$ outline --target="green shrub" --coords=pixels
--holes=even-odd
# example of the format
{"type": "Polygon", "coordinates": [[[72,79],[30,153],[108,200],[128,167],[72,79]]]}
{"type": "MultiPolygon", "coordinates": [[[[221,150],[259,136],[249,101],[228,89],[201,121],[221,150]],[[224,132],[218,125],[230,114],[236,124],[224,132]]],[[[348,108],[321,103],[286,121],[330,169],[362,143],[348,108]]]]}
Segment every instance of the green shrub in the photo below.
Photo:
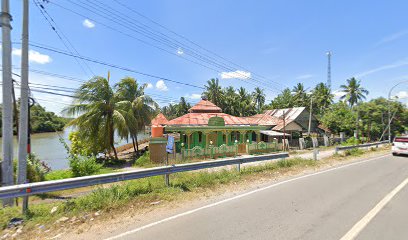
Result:
{"type": "Polygon", "coordinates": [[[346,140],[346,141],[341,144],[344,146],[350,146],[357,145],[361,143],[360,140],[354,137],[352,137],[346,140]]]}
{"type": "Polygon", "coordinates": [[[102,167],[102,164],[97,163],[97,160],[95,156],[91,156],[91,157],[77,155],[73,155],[69,157],[69,162],[73,177],[77,177],[91,175],[98,173],[102,167]]]}
{"type": "Polygon", "coordinates": [[[51,169],[42,161],[36,156],[33,154],[29,154],[27,158],[27,179],[31,182],[38,182],[43,181],[45,180],[45,176],[51,169]]]}
{"type": "MultiPolygon", "coordinates": [[[[29,154],[27,157],[27,182],[38,182],[43,181],[45,180],[45,176],[50,170],[50,169],[47,165],[47,164],[42,161],[37,157],[33,154],[29,154]]],[[[14,180],[17,180],[18,162],[19,161],[15,160],[14,159],[13,164],[14,180]]],[[[0,176],[1,178],[1,173],[0,176]]]]}
{"type": "Polygon", "coordinates": [[[150,153],[151,152],[147,151],[135,161],[134,166],[137,167],[152,167],[157,166],[151,162],[150,159],[150,153]]]}
{"type": "Polygon", "coordinates": [[[357,148],[352,148],[354,149],[349,149],[345,151],[344,152],[344,156],[358,156],[363,154],[363,151],[362,150],[357,148]]]}

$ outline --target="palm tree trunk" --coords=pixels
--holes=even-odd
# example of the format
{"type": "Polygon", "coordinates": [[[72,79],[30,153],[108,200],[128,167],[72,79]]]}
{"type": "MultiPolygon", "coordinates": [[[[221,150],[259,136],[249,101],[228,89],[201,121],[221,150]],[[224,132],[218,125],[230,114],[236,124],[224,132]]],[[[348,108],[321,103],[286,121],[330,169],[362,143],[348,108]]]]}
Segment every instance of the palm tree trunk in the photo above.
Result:
{"type": "Polygon", "coordinates": [[[134,135],[134,136],[136,144],[136,150],[138,154],[139,152],[139,146],[137,136],[137,134],[134,135]]]}
{"type": "Polygon", "coordinates": [[[114,153],[115,159],[119,159],[118,158],[117,152],[114,145],[114,131],[113,124],[112,120],[109,124],[109,142],[110,146],[114,153]]]}
{"type": "Polygon", "coordinates": [[[136,153],[137,153],[136,145],[135,144],[135,140],[133,134],[131,134],[132,142],[135,154],[136,153]]]}

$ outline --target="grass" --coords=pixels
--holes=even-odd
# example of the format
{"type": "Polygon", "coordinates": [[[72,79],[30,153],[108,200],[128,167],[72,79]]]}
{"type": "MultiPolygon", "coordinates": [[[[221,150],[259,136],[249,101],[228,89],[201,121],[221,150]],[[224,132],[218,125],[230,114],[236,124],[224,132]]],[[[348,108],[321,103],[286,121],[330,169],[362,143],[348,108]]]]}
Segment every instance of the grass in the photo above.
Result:
{"type": "MultiPolygon", "coordinates": [[[[159,201],[170,202],[176,200],[180,200],[186,197],[185,193],[199,193],[208,190],[215,190],[224,185],[242,183],[245,181],[265,176],[270,178],[270,174],[281,174],[292,170],[309,168],[325,164],[325,161],[316,161],[299,158],[291,158],[267,163],[260,165],[243,167],[239,173],[235,169],[229,170],[188,172],[172,174],[170,177],[170,187],[165,186],[163,176],[152,177],[118,183],[108,187],[99,187],[95,189],[89,194],[77,197],[64,202],[59,202],[35,204],[30,205],[30,210],[28,214],[24,215],[20,213],[20,207],[14,207],[4,208],[0,210],[0,228],[4,229],[12,218],[19,217],[24,219],[25,223],[25,232],[35,228],[39,225],[51,226],[58,219],[64,216],[70,218],[75,216],[80,217],[100,210],[108,212],[123,209],[127,209],[134,206],[141,208],[149,207],[152,202],[159,201]],[[51,209],[57,205],[58,209],[54,214],[50,214],[51,209]]],[[[139,158],[139,166],[144,166],[149,162],[147,154],[139,158]]],[[[357,156],[363,154],[362,150],[350,151],[349,156],[357,156]]],[[[57,176],[67,174],[62,171],[54,174],[57,176]]],[[[332,159],[337,160],[345,158],[343,155],[332,159]]]]}
{"type": "MultiPolygon", "coordinates": [[[[36,224],[42,224],[51,223],[64,215],[69,217],[90,212],[101,210],[107,211],[119,208],[131,203],[146,204],[159,200],[164,201],[171,201],[181,196],[182,192],[188,192],[197,191],[205,189],[213,189],[220,185],[239,181],[251,175],[268,171],[275,171],[279,169],[289,169],[295,166],[308,166],[316,164],[315,161],[296,158],[294,159],[282,160],[262,165],[243,168],[240,173],[235,170],[224,170],[213,172],[190,172],[171,174],[171,187],[166,187],[162,176],[153,177],[125,182],[121,184],[117,184],[107,188],[100,187],[96,189],[89,194],[72,199],[65,202],[30,205],[30,211],[27,215],[22,215],[18,207],[4,208],[0,210],[0,227],[4,229],[12,217],[19,217],[24,219],[28,227],[32,227],[36,224]],[[50,212],[54,205],[58,207],[58,211],[51,215],[50,212]]],[[[67,174],[62,172],[60,175],[67,174]]]]}
{"type": "MultiPolygon", "coordinates": [[[[72,171],[68,169],[63,169],[65,170],[55,170],[50,172],[45,175],[45,179],[46,181],[63,179],[70,178],[74,177],[73,176],[72,171]]],[[[95,175],[101,174],[110,173],[114,172],[114,169],[110,168],[101,168],[95,175]]]]}

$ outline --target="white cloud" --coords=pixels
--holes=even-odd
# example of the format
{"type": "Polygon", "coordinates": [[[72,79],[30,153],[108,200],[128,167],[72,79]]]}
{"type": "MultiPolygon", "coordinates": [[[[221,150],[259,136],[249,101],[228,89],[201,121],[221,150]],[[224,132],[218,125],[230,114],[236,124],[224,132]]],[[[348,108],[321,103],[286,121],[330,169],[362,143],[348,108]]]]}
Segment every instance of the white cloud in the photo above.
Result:
{"type": "Polygon", "coordinates": [[[359,73],[355,75],[357,78],[364,77],[372,74],[375,73],[382,71],[387,70],[404,66],[408,65],[408,60],[406,59],[398,61],[397,61],[393,63],[384,65],[379,67],[375,68],[359,73]]]}
{"type": "Polygon", "coordinates": [[[184,53],[184,52],[182,48],[178,48],[177,51],[178,56],[179,55],[183,55],[184,53]]]}
{"type": "Polygon", "coordinates": [[[160,91],[168,91],[168,88],[163,80],[160,80],[156,82],[156,88],[160,91]]]}
{"type": "Polygon", "coordinates": [[[85,19],[82,24],[83,24],[84,27],[89,28],[94,28],[95,27],[95,23],[89,20],[90,19],[85,19]]]}
{"type": "Polygon", "coordinates": [[[408,34],[408,30],[404,30],[400,31],[385,37],[375,44],[376,46],[396,40],[408,34]]]}
{"type": "Polygon", "coordinates": [[[185,97],[191,99],[201,99],[201,94],[194,93],[190,95],[186,95],[185,97]]]}
{"type": "Polygon", "coordinates": [[[404,99],[408,98],[408,91],[401,91],[399,92],[395,95],[398,99],[404,99]]]}
{"type": "MultiPolygon", "coordinates": [[[[29,61],[32,62],[42,64],[50,63],[52,60],[53,59],[49,56],[38,52],[33,50],[29,50],[29,61]]],[[[21,53],[22,55],[21,49],[14,48],[12,51],[12,55],[21,57],[21,53]]]]}
{"type": "Polygon", "coordinates": [[[335,99],[340,99],[340,96],[341,98],[344,94],[345,93],[341,91],[343,90],[338,89],[336,90],[335,90],[331,93],[333,94],[335,99]]]}
{"type": "Polygon", "coordinates": [[[306,74],[298,76],[295,78],[298,80],[303,80],[312,78],[314,75],[310,74],[306,74]]]}
{"type": "Polygon", "coordinates": [[[147,83],[146,89],[150,89],[154,87],[153,86],[152,83],[147,83]]]}
{"type": "Polygon", "coordinates": [[[220,74],[222,79],[247,79],[251,78],[251,73],[249,72],[244,71],[240,70],[235,70],[237,71],[229,72],[221,72],[221,74],[220,74]]]}

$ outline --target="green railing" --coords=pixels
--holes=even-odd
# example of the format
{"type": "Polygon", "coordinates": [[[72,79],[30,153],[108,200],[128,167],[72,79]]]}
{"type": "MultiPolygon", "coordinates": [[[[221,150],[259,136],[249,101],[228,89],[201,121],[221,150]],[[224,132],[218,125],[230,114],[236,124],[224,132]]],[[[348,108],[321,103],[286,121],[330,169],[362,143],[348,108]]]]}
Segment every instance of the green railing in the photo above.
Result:
{"type": "Polygon", "coordinates": [[[274,152],[278,151],[278,146],[277,142],[272,142],[268,143],[261,141],[261,142],[249,144],[247,146],[247,153],[250,154],[256,154],[265,153],[274,152]]]}
{"type": "Polygon", "coordinates": [[[182,148],[181,151],[182,159],[203,158],[215,158],[232,156],[236,156],[238,151],[237,152],[238,148],[237,145],[228,146],[224,144],[218,147],[213,147],[203,148],[199,146],[195,146],[194,148],[190,149],[186,149],[182,148]]]}

